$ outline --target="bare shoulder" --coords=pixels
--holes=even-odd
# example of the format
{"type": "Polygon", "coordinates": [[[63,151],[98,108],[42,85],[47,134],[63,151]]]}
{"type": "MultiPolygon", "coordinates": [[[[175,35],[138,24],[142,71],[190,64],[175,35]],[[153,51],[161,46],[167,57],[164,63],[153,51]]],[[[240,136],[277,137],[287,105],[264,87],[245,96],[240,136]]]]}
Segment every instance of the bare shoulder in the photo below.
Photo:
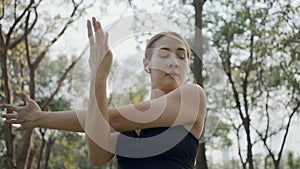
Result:
{"type": "Polygon", "coordinates": [[[188,84],[189,87],[190,85],[191,90],[192,90],[196,93],[198,94],[199,98],[200,105],[199,106],[199,112],[197,113],[205,114],[206,104],[206,95],[204,90],[200,85],[196,84],[188,84]]]}
{"type": "Polygon", "coordinates": [[[187,92],[189,93],[193,92],[193,94],[198,94],[202,100],[204,99],[205,101],[205,97],[206,97],[204,89],[199,85],[197,84],[183,84],[185,85],[181,85],[179,89],[183,92],[187,92]]]}
{"type": "Polygon", "coordinates": [[[184,84],[179,87],[183,89],[200,90],[203,91],[203,89],[200,85],[193,83],[189,84],[184,84]]]}
{"type": "Polygon", "coordinates": [[[206,95],[204,90],[200,85],[196,84],[187,84],[182,86],[185,91],[186,89],[188,96],[188,97],[195,98],[192,100],[196,101],[192,104],[196,105],[197,108],[198,106],[197,116],[196,120],[192,123],[185,124],[184,126],[190,133],[194,135],[197,139],[200,138],[201,134],[203,131],[204,124],[204,120],[206,115],[206,95]]]}

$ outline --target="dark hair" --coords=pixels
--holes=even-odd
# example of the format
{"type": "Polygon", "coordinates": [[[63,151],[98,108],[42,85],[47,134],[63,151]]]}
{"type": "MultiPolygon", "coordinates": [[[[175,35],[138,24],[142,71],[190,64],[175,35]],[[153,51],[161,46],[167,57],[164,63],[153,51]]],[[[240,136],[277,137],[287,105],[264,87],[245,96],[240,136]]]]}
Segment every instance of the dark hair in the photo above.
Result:
{"type": "Polygon", "coordinates": [[[153,48],[156,41],[165,36],[174,36],[178,38],[183,41],[183,42],[187,49],[187,56],[189,60],[191,55],[191,50],[188,43],[187,42],[182,36],[175,32],[161,32],[157,34],[152,37],[151,37],[146,46],[145,58],[148,58],[146,59],[151,60],[152,54],[153,54],[153,50],[150,49],[153,48]]]}

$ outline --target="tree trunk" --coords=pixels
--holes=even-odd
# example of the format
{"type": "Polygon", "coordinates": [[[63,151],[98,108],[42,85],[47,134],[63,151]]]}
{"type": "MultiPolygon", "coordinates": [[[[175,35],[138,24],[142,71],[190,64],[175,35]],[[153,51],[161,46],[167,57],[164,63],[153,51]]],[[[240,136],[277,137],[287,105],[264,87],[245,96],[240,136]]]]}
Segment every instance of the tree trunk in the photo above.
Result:
{"type": "MultiPolygon", "coordinates": [[[[32,135],[33,131],[31,128],[30,130],[26,130],[24,136],[21,153],[20,154],[17,161],[17,169],[22,169],[27,168],[27,164],[30,151],[32,143],[32,135]]],[[[35,99],[35,85],[36,81],[35,78],[36,70],[34,66],[30,66],[30,82],[29,86],[30,90],[30,97],[33,99],[35,99]]]]}
{"type": "Polygon", "coordinates": [[[23,136],[24,138],[22,146],[22,149],[17,161],[17,169],[23,169],[27,168],[28,162],[28,158],[30,153],[32,142],[32,129],[30,130],[26,130],[24,136],[23,136]]]}
{"type": "MultiPolygon", "coordinates": [[[[2,31],[1,24],[0,25],[0,62],[1,66],[2,76],[4,83],[5,98],[4,102],[11,104],[13,103],[13,95],[11,87],[10,77],[7,66],[7,45],[5,39],[6,37],[2,31]]],[[[12,130],[12,126],[6,124],[4,128],[4,133],[6,148],[7,149],[6,156],[6,160],[7,168],[10,169],[14,169],[16,166],[15,152],[14,141],[14,135],[12,130]]],[[[7,114],[12,113],[12,111],[8,110],[7,109],[7,114]]]]}
{"type": "Polygon", "coordinates": [[[243,124],[246,126],[244,126],[246,131],[247,137],[247,161],[249,165],[249,169],[254,169],[253,162],[252,144],[251,140],[250,129],[250,120],[248,116],[246,119],[243,120],[246,121],[246,124],[243,124]]]}
{"type": "Polygon", "coordinates": [[[52,138],[50,137],[46,146],[45,157],[45,169],[48,169],[48,167],[51,151],[52,147],[56,139],[57,138],[52,138]]]}
{"type": "Polygon", "coordinates": [[[40,167],[41,161],[42,163],[44,149],[46,140],[45,139],[45,133],[46,129],[44,129],[40,128],[39,130],[42,137],[42,144],[40,148],[39,155],[37,163],[37,169],[38,169],[42,168],[40,167]]]}
{"type": "Polygon", "coordinates": [[[25,169],[31,169],[31,167],[36,151],[35,147],[34,149],[33,147],[30,151],[28,159],[27,168],[25,169]]]}
{"type": "Polygon", "coordinates": [[[197,152],[196,166],[194,167],[197,169],[208,169],[206,156],[205,153],[206,151],[205,146],[205,142],[204,142],[200,144],[199,145],[197,152]]]}
{"type": "Polygon", "coordinates": [[[280,169],[280,160],[276,160],[274,163],[274,169],[280,169]]]}
{"type": "MultiPolygon", "coordinates": [[[[195,11],[195,27],[196,25],[195,31],[195,35],[193,48],[194,60],[193,70],[192,70],[197,83],[198,84],[202,86],[203,86],[203,80],[202,71],[203,67],[202,62],[203,51],[202,34],[202,18],[203,6],[206,0],[193,0],[193,4],[195,11]]],[[[208,169],[207,161],[205,152],[206,152],[205,146],[205,142],[203,140],[199,145],[197,152],[196,167],[196,169],[208,169]]],[[[200,138],[204,140],[204,129],[200,138]]]]}

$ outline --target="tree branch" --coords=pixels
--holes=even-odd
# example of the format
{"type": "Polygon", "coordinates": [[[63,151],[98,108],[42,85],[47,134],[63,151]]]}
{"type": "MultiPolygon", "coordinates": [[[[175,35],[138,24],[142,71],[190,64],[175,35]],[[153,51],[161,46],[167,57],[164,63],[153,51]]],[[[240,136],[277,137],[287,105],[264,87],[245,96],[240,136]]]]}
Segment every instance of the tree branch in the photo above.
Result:
{"type": "Polygon", "coordinates": [[[266,88],[268,87],[265,88],[267,93],[267,98],[265,106],[267,119],[267,126],[265,134],[265,139],[267,137],[270,125],[270,121],[269,110],[268,112],[269,108],[268,104],[269,98],[269,90],[266,88]]]}
{"type": "Polygon", "coordinates": [[[14,5],[14,19],[18,18],[16,17],[16,13],[17,9],[16,11],[17,5],[17,0],[15,0],[14,5]]]}
{"type": "Polygon", "coordinates": [[[235,127],[236,133],[238,144],[238,154],[240,158],[240,160],[243,166],[243,168],[245,168],[247,161],[246,159],[246,162],[244,162],[241,151],[241,146],[240,141],[239,137],[240,139],[239,131],[242,125],[240,124],[236,129],[235,127]]]}
{"type": "MultiPolygon", "coordinates": [[[[292,112],[289,116],[288,123],[287,122],[287,127],[283,128],[283,127],[281,128],[277,131],[271,132],[273,133],[268,134],[269,126],[269,117],[268,119],[268,123],[266,133],[264,135],[256,129],[256,132],[260,138],[263,142],[266,148],[274,163],[275,164],[279,163],[279,162],[281,159],[282,154],[285,143],[287,138],[291,123],[292,119],[292,118],[298,110],[300,105],[299,101],[295,107],[294,107],[292,112]],[[270,147],[268,146],[267,142],[267,138],[272,137],[272,136],[278,134],[278,133],[284,129],[285,129],[285,132],[284,137],[276,160],[275,155],[272,151],[270,147]]],[[[267,106],[266,104],[266,109],[268,109],[267,106]]],[[[293,97],[292,98],[293,100],[293,97]]]]}
{"type": "Polygon", "coordinates": [[[5,3],[4,5],[5,0],[2,0],[2,15],[0,16],[0,20],[2,20],[5,14],[5,6],[4,8],[5,3]]]}
{"type": "Polygon", "coordinates": [[[62,36],[70,24],[74,22],[75,20],[73,18],[79,6],[82,2],[82,1],[78,4],[74,4],[74,8],[69,18],[70,18],[63,28],[58,34],[58,35],[51,40],[45,48],[36,59],[33,63],[32,66],[33,64],[34,69],[36,69],[38,65],[45,56],[50,47],[62,36]]]}
{"type": "Polygon", "coordinates": [[[12,34],[15,29],[16,26],[24,16],[26,13],[27,12],[29,11],[30,7],[34,4],[34,0],[31,0],[29,5],[25,8],[23,12],[19,17],[15,17],[15,20],[13,24],[10,28],[8,34],[7,32],[6,43],[9,44],[10,38],[12,34]]]}
{"type": "Polygon", "coordinates": [[[44,101],[41,107],[42,110],[45,110],[46,108],[53,99],[54,97],[58,92],[61,87],[63,82],[65,79],[67,75],[72,69],[80,59],[82,56],[84,52],[82,52],[82,53],[79,57],[78,59],[74,60],[68,68],[67,68],[58,81],[58,84],[56,88],[52,93],[48,99],[44,101]]]}
{"type": "MultiPolygon", "coordinates": [[[[24,34],[17,38],[16,40],[9,44],[8,48],[11,49],[15,48],[20,42],[22,42],[23,39],[24,41],[25,36],[28,36],[34,27],[37,22],[38,17],[38,13],[37,12],[36,7],[34,7],[35,14],[35,18],[33,22],[30,27],[31,28],[28,28],[29,20],[28,22],[26,18],[27,29],[25,29],[24,34]]],[[[30,12],[31,11],[27,12],[30,13],[30,12]]]]}
{"type": "Polygon", "coordinates": [[[248,82],[249,73],[252,68],[253,52],[253,48],[254,38],[253,31],[251,31],[250,46],[250,55],[244,70],[245,72],[245,77],[242,84],[243,92],[244,105],[245,113],[247,117],[247,118],[251,118],[249,117],[248,108],[248,103],[247,94],[248,96],[247,92],[248,82]]]}
{"type": "Polygon", "coordinates": [[[32,12],[28,12],[26,19],[25,26],[25,32],[24,34],[25,40],[26,56],[27,62],[29,67],[31,67],[30,51],[29,50],[28,36],[28,32],[27,29],[28,31],[28,26],[30,17],[30,13],[32,12]]]}
{"type": "Polygon", "coordinates": [[[290,114],[286,129],[286,130],[283,140],[278,156],[279,161],[280,160],[282,155],[283,150],[287,137],[290,127],[290,123],[291,125],[292,118],[298,110],[298,109],[300,105],[299,101],[296,106],[294,108],[292,113],[290,114]]]}
{"type": "Polygon", "coordinates": [[[2,30],[2,26],[0,23],[0,45],[1,47],[0,52],[4,52],[3,49],[4,51],[3,47],[4,49],[5,43],[5,34],[2,30]]]}
{"type": "Polygon", "coordinates": [[[45,138],[45,134],[47,130],[48,129],[42,128],[40,128],[39,131],[41,135],[42,144],[41,144],[38,157],[37,165],[37,169],[38,169],[42,168],[40,167],[43,157],[43,153],[46,141],[45,138]]]}
{"type": "Polygon", "coordinates": [[[234,95],[234,98],[236,102],[236,107],[239,111],[239,114],[243,122],[245,118],[242,112],[241,107],[241,102],[240,104],[238,93],[236,89],[235,84],[232,77],[231,70],[231,65],[230,58],[231,56],[229,52],[230,52],[229,48],[230,44],[230,42],[228,42],[227,47],[227,51],[228,55],[225,60],[226,65],[224,65],[225,68],[226,66],[228,70],[225,70],[226,73],[229,79],[230,84],[231,84],[234,95]]]}
{"type": "Polygon", "coordinates": [[[271,136],[264,136],[263,138],[263,134],[256,129],[255,129],[257,134],[258,134],[261,139],[263,142],[269,154],[270,157],[271,155],[272,160],[275,161],[276,161],[275,157],[267,143],[267,138],[271,136]]]}

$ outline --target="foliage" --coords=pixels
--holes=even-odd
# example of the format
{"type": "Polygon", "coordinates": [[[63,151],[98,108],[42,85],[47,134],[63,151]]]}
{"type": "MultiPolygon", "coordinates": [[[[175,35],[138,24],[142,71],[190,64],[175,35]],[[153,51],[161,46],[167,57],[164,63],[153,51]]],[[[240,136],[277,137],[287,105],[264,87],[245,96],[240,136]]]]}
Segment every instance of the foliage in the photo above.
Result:
{"type": "MultiPolygon", "coordinates": [[[[76,63],[76,61],[65,60],[64,64],[55,75],[52,71],[56,83],[54,86],[52,83],[49,91],[44,87],[51,84],[44,83],[38,85],[39,81],[35,81],[38,70],[42,65],[43,59],[50,56],[55,57],[49,53],[51,47],[60,39],[72,22],[74,22],[84,11],[86,7],[79,8],[83,1],[76,2],[71,0],[63,3],[68,12],[64,13],[57,13],[53,12],[51,16],[45,8],[49,2],[33,1],[3,1],[0,6],[1,10],[0,19],[0,44],[1,74],[1,99],[0,101],[17,105],[23,105],[24,103],[20,101],[19,96],[20,91],[26,91],[34,99],[40,97],[39,93],[42,92],[44,96],[49,96],[47,100],[40,105],[44,110],[52,100],[57,98],[55,96],[61,87],[61,84],[70,70],[76,63]],[[66,64],[71,66],[66,68],[66,64]]],[[[5,168],[24,168],[24,166],[30,167],[32,164],[31,158],[35,152],[31,141],[31,130],[15,133],[14,134],[13,127],[6,125],[1,129],[4,129],[5,137],[6,149],[5,158],[1,158],[1,164],[5,159],[5,168]]],[[[54,2],[53,5],[61,5],[62,3],[54,2]]],[[[8,111],[6,113],[12,113],[8,111]]]]}
{"type": "Polygon", "coordinates": [[[232,93],[229,98],[231,103],[228,104],[226,117],[236,131],[239,149],[239,157],[244,167],[253,168],[254,162],[253,146],[259,142],[263,142],[266,149],[266,155],[270,155],[275,168],[280,166],[279,164],[282,152],[289,129],[291,119],[295,117],[299,107],[299,99],[295,96],[299,94],[299,81],[295,77],[299,72],[299,51],[294,49],[295,44],[300,44],[295,39],[299,25],[300,24],[284,18],[293,18],[298,10],[297,5],[289,2],[277,1],[242,1],[236,2],[224,0],[219,2],[215,1],[207,2],[205,18],[205,29],[210,33],[213,44],[217,49],[222,59],[224,70],[227,75],[230,87],[228,92],[232,93]],[[280,148],[275,151],[270,149],[271,146],[265,140],[271,139],[282,140],[275,146],[280,148]],[[245,141],[247,142],[247,147],[240,144],[245,141]],[[211,6],[219,6],[218,10],[211,6]],[[295,11],[290,13],[284,11],[295,11]],[[278,156],[273,156],[278,152],[278,156]]]}
{"type": "MultiPolygon", "coordinates": [[[[208,157],[211,163],[209,168],[244,168],[250,164],[249,160],[252,159],[253,168],[273,168],[277,166],[288,169],[300,168],[299,158],[295,152],[284,153],[287,136],[291,125],[290,121],[299,118],[299,113],[300,75],[299,23],[295,19],[299,13],[299,3],[295,1],[266,1],[262,0],[246,1],[219,0],[221,1],[207,1],[203,9],[203,31],[209,40],[204,42],[213,46],[219,51],[228,82],[228,96],[221,104],[217,103],[208,105],[208,113],[213,112],[218,109],[223,109],[222,120],[206,145],[217,151],[227,148],[233,149],[230,160],[216,163],[213,157],[208,157]],[[276,140],[276,144],[269,140],[276,140]]],[[[35,99],[42,105],[56,88],[59,80],[65,69],[77,58],[77,54],[72,51],[68,53],[63,50],[56,52],[51,52],[61,30],[61,26],[68,22],[69,18],[61,13],[51,14],[45,8],[37,8],[39,20],[28,38],[30,49],[31,62],[35,61],[42,52],[46,51],[45,56],[36,70],[36,86],[35,99]]],[[[45,144],[40,168],[47,166],[51,168],[93,168],[87,160],[87,152],[84,137],[77,133],[62,132],[54,130],[36,129],[34,136],[35,159],[31,168],[37,168],[39,153],[43,139],[45,144]],[[43,137],[41,132],[46,132],[43,137]]],[[[14,104],[23,105],[18,96],[21,90],[29,91],[30,81],[30,71],[27,59],[28,53],[24,39],[18,45],[7,50],[9,72],[14,99],[14,104]]],[[[120,87],[118,91],[112,91],[109,101],[112,106],[138,102],[149,96],[149,90],[144,88],[148,82],[142,74],[132,76],[132,70],[122,67],[123,73],[120,77],[114,76],[122,84],[115,84],[114,89],[120,87]],[[130,83],[124,83],[129,79],[130,83]]],[[[177,1],[157,1],[158,7],[162,11],[180,19],[170,21],[181,24],[186,21],[186,30],[193,34],[190,26],[195,20],[191,1],[182,0],[179,4],[177,1]]],[[[5,13],[0,9],[1,32],[7,33],[16,16],[20,15],[29,1],[15,1],[17,14],[14,14],[14,1],[3,1],[0,7],[5,9],[5,13]]],[[[70,87],[72,77],[68,74],[62,83],[62,87],[45,109],[53,111],[70,109],[71,104],[70,87]]],[[[2,148],[4,137],[4,124],[0,120],[0,168],[6,168],[5,157],[6,149],[2,148]]],[[[24,32],[26,23],[17,23],[18,29],[11,36],[11,42],[18,40],[24,32]]],[[[0,103],[6,101],[4,73],[1,68],[0,89],[0,103]]],[[[23,133],[15,133],[16,152],[18,156],[22,147],[23,133]]],[[[68,6],[66,2],[51,2],[54,7],[66,8],[70,12],[71,2],[68,6]]],[[[130,1],[131,6],[137,14],[145,9],[140,9],[136,1],[130,1]]],[[[116,168],[115,160],[100,168],[116,168]]],[[[33,24],[35,8],[33,7],[30,14],[32,18],[28,24],[33,24]]],[[[81,8],[76,18],[85,13],[85,8],[81,8]]],[[[204,83],[208,82],[209,78],[204,69],[204,83]]],[[[80,92],[85,92],[83,84],[78,84],[80,92]]],[[[218,117],[212,116],[211,122],[218,121],[218,117]]],[[[208,91],[208,94],[218,95],[212,91],[208,91]]],[[[117,67],[123,66],[120,62],[117,67]]],[[[107,7],[100,5],[101,9],[107,7]]]]}
{"type": "Polygon", "coordinates": [[[300,157],[295,158],[294,155],[294,153],[290,151],[288,153],[287,162],[289,169],[293,169],[300,168],[300,157]]]}

